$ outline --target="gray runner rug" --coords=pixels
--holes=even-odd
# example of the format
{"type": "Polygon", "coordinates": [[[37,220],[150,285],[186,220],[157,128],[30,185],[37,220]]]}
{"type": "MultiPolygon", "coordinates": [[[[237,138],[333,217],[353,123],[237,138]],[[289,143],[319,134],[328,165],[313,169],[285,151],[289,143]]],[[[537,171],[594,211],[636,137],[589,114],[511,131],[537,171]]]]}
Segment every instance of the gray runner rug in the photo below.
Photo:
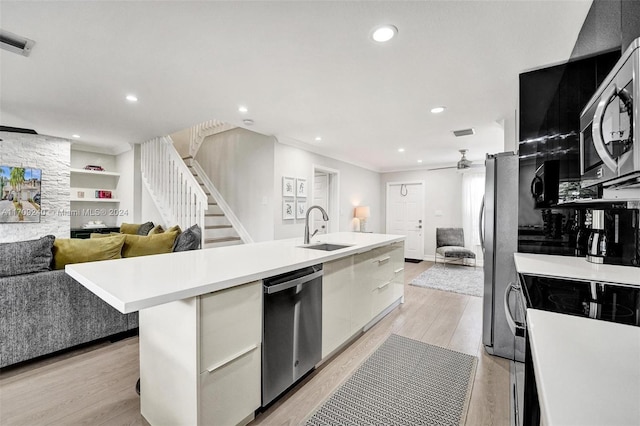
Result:
{"type": "Polygon", "coordinates": [[[435,346],[393,334],[307,419],[307,426],[337,425],[461,425],[465,422],[477,361],[476,357],[435,346]]]}
{"type": "Polygon", "coordinates": [[[446,265],[438,263],[425,271],[409,283],[411,285],[430,288],[481,297],[483,295],[484,277],[483,268],[448,264],[446,265]]]}

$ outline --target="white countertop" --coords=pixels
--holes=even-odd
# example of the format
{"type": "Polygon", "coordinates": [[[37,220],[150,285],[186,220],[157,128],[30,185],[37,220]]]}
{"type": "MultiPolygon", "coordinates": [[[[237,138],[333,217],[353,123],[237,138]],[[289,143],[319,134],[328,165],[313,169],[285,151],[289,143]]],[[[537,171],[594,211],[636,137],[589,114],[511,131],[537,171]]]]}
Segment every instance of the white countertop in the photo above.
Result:
{"type": "Polygon", "coordinates": [[[563,256],[523,253],[515,253],[514,258],[517,272],[522,274],[531,275],[565,278],[587,281],[591,281],[615,283],[640,286],[640,268],[636,267],[611,265],[605,264],[595,264],[588,262],[582,257],[563,256]]]}
{"type": "Polygon", "coordinates": [[[86,263],[67,265],[65,269],[67,273],[106,302],[121,312],[126,313],[227,288],[358,253],[406,239],[404,236],[396,235],[343,232],[313,237],[312,243],[327,242],[344,244],[351,246],[330,252],[301,248],[302,238],[273,241],[191,251],[86,263]]]}
{"type": "Polygon", "coordinates": [[[640,327],[632,326],[532,309],[527,309],[527,321],[543,424],[548,425],[591,425],[640,425],[640,327]]]}

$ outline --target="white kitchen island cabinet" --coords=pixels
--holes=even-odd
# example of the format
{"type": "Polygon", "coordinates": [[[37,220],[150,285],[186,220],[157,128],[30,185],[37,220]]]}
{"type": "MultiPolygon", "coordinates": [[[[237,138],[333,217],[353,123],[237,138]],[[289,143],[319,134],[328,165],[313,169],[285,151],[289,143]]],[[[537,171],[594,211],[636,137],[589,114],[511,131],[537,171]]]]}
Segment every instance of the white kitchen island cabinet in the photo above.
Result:
{"type": "Polygon", "coordinates": [[[403,300],[404,292],[404,243],[400,241],[355,255],[324,263],[322,325],[323,329],[322,358],[329,356],[351,338],[369,327],[388,311],[403,300]]]}
{"type": "Polygon", "coordinates": [[[400,262],[404,237],[395,235],[348,233],[322,235],[322,242],[345,245],[342,249],[331,251],[304,248],[301,239],[282,240],[185,252],[71,265],[66,265],[66,272],[91,291],[123,313],[139,311],[141,406],[142,415],[153,425],[228,425],[248,423],[261,403],[261,386],[263,279],[321,263],[325,273],[323,285],[323,358],[391,310],[402,298],[403,270],[400,262]]]}
{"type": "Polygon", "coordinates": [[[214,425],[231,425],[249,422],[253,417],[253,413],[261,404],[261,342],[262,310],[262,283],[258,281],[185,300],[162,305],[140,311],[140,340],[141,413],[153,425],[195,424],[214,425]]]}

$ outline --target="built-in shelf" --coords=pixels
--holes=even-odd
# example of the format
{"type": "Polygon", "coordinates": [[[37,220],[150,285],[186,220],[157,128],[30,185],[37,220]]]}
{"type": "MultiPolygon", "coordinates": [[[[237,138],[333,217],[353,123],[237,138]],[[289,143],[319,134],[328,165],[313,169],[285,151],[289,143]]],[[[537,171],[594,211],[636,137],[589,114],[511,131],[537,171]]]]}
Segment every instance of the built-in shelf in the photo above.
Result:
{"type": "Polygon", "coordinates": [[[70,172],[73,173],[91,175],[109,176],[118,177],[120,176],[120,173],[104,171],[90,170],[74,168],[70,168],[70,172]]]}
{"type": "Polygon", "coordinates": [[[106,198],[81,198],[73,197],[69,200],[72,202],[89,202],[110,203],[116,203],[120,202],[120,200],[115,198],[110,198],[112,199],[106,198]]]}

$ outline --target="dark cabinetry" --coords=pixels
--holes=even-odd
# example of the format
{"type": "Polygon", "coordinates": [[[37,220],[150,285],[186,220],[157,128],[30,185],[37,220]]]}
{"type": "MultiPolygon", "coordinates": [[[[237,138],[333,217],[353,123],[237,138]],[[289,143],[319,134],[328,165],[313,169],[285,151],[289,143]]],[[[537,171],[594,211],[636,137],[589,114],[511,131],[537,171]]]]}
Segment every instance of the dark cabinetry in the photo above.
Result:
{"type": "Polygon", "coordinates": [[[72,239],[73,238],[86,239],[90,238],[90,234],[93,233],[108,234],[112,232],[120,232],[120,227],[105,227],[101,228],[87,229],[81,228],[71,229],[70,234],[72,239]]]}
{"type": "Polygon", "coordinates": [[[618,49],[602,54],[520,74],[519,182],[519,251],[525,252],[574,255],[577,227],[575,222],[577,214],[575,210],[557,208],[558,202],[566,200],[580,190],[580,166],[579,119],[581,111],[621,56],[618,49]]]}

